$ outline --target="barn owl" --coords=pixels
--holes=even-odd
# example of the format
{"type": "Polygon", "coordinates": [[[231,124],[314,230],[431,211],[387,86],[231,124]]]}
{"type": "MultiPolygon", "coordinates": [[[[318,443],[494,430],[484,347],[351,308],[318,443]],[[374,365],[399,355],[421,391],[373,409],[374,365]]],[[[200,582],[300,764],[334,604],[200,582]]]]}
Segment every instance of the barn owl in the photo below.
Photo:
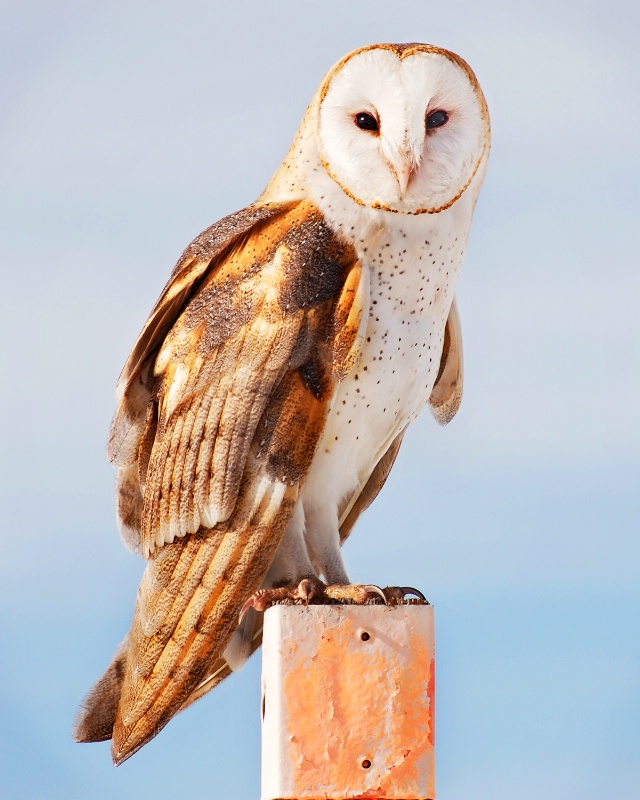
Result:
{"type": "Polygon", "coordinates": [[[117,468],[117,508],[124,541],[148,561],[137,597],[131,629],[106,672],[84,701],[74,727],[76,741],[111,740],[114,763],[121,763],[152,738],[175,715],[238,667],[260,643],[259,613],[278,592],[308,599],[313,595],[367,597],[375,587],[350,587],[340,548],[357,519],[385,483],[408,426],[427,404],[440,424],[448,422],[458,409],[462,388],[461,332],[453,294],[489,155],[490,127],[486,103],[473,71],[458,55],[426,44],[378,44],[350,52],[329,71],[311,101],[286,158],[256,202],[210,226],[189,245],[177,263],[121,374],[107,454],[117,468]]]}

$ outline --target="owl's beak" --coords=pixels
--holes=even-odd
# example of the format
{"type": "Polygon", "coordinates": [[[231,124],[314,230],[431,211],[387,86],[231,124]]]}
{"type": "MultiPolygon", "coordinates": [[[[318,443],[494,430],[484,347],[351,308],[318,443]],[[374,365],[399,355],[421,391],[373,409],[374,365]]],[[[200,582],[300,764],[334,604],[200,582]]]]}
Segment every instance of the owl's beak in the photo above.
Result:
{"type": "Polygon", "coordinates": [[[401,158],[398,164],[394,165],[393,170],[399,185],[401,196],[405,194],[410,181],[415,171],[416,167],[415,163],[412,158],[404,157],[406,158],[401,158]]]}
{"type": "Polygon", "coordinates": [[[389,168],[396,180],[399,188],[401,197],[405,195],[411,179],[417,168],[418,158],[407,140],[399,147],[392,143],[381,137],[382,153],[389,168]]]}

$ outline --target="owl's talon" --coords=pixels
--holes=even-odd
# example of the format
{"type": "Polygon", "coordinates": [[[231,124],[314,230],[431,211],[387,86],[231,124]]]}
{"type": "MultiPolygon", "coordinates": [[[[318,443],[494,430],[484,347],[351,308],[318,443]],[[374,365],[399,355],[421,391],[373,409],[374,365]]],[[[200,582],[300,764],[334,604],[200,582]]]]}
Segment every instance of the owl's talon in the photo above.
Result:
{"type": "Polygon", "coordinates": [[[306,578],[300,581],[296,589],[297,598],[304,600],[306,606],[308,606],[315,593],[314,589],[316,589],[315,582],[310,579],[306,578]]]}
{"type": "Polygon", "coordinates": [[[256,611],[263,612],[276,602],[302,600],[307,606],[312,598],[322,595],[326,587],[318,578],[303,578],[298,584],[269,589],[261,589],[255,592],[244,603],[241,610],[239,619],[241,622],[248,609],[253,607],[256,611]]]}
{"type": "Polygon", "coordinates": [[[404,598],[408,595],[413,595],[423,602],[428,603],[427,599],[421,591],[415,588],[411,587],[400,587],[403,593],[404,598]]]}
{"type": "Polygon", "coordinates": [[[428,602],[423,594],[419,590],[412,587],[389,586],[384,589],[385,596],[388,605],[395,606],[403,603],[407,595],[414,595],[420,601],[423,603],[428,604],[428,602]]]}
{"type": "Polygon", "coordinates": [[[383,589],[382,589],[376,585],[364,585],[363,587],[366,591],[370,593],[379,595],[382,599],[385,605],[388,605],[388,601],[383,589]]]}
{"type": "Polygon", "coordinates": [[[331,602],[361,604],[380,598],[385,606],[394,606],[402,603],[407,595],[413,595],[426,604],[426,599],[420,591],[412,587],[387,587],[383,589],[373,584],[337,585],[327,585],[315,576],[302,578],[298,584],[275,588],[258,590],[245,601],[240,612],[240,622],[251,607],[262,613],[275,603],[302,601],[307,607],[312,600],[316,603],[331,602]]]}
{"type": "Polygon", "coordinates": [[[248,598],[243,605],[239,615],[239,624],[241,623],[245,615],[251,607],[259,611],[264,609],[259,608],[259,599],[255,596],[260,593],[256,593],[248,598]]]}

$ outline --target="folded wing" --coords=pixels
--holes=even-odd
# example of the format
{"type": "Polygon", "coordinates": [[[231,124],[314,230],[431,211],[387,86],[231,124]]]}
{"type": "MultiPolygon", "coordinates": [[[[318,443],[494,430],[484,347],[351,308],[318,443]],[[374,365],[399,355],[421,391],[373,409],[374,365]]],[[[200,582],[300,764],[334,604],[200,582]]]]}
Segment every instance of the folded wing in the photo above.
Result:
{"type": "Polygon", "coordinates": [[[364,276],[353,250],[332,233],[313,204],[303,202],[292,205],[250,208],[214,226],[185,251],[135,347],[120,379],[119,402],[109,442],[109,456],[118,466],[119,511],[124,538],[151,560],[142,579],[130,634],[104,678],[87,698],[75,730],[76,739],[106,738],[111,716],[114,760],[121,763],[158,732],[184,704],[210,672],[235,629],[240,608],[263,579],[291,515],[322,432],[334,386],[350,368],[359,350],[364,276]],[[121,678],[122,690],[113,688],[121,678]]]}

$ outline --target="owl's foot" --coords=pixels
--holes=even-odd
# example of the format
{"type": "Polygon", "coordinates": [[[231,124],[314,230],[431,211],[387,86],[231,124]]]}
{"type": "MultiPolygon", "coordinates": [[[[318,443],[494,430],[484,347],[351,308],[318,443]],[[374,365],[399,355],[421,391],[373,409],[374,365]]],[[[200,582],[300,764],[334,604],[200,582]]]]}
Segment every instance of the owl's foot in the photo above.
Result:
{"type": "Polygon", "coordinates": [[[375,585],[354,584],[350,585],[328,585],[316,577],[303,578],[298,584],[271,589],[263,589],[256,592],[244,603],[240,615],[241,620],[250,607],[262,612],[277,603],[296,604],[303,603],[307,605],[311,602],[315,604],[329,603],[358,604],[374,603],[394,606],[403,603],[408,594],[418,598],[418,602],[427,603],[426,599],[420,591],[411,587],[387,587],[383,589],[375,585]]]}

